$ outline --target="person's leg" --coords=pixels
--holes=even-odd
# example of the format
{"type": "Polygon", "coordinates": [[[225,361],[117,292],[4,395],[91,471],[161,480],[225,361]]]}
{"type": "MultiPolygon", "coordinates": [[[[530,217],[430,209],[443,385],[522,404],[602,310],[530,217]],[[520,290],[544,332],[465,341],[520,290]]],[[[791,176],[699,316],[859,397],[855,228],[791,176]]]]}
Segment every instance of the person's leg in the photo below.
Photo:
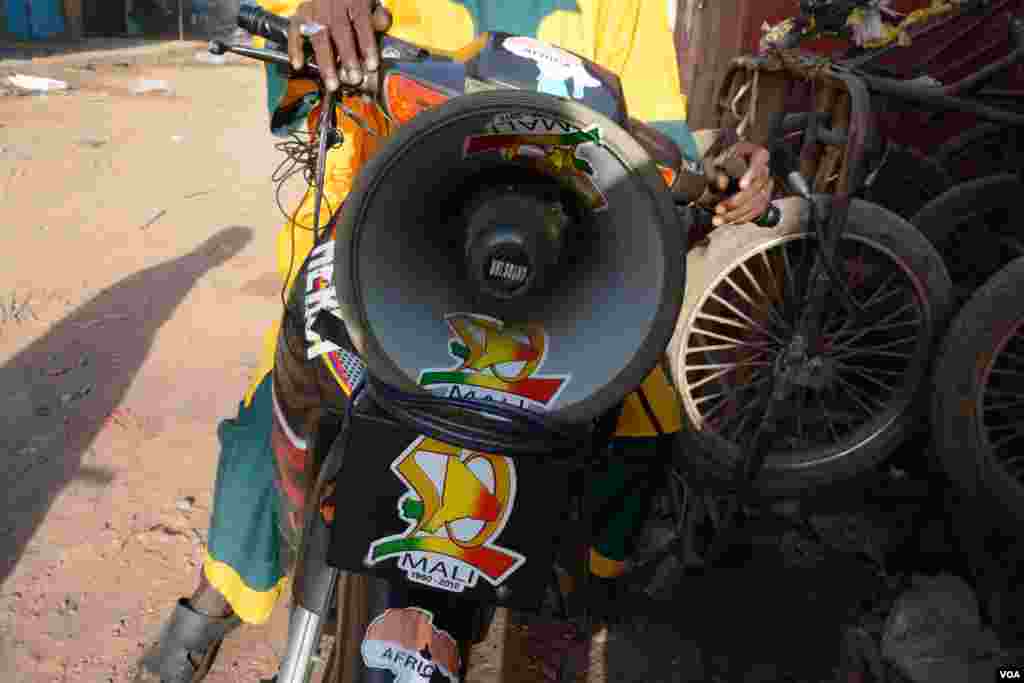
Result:
{"type": "Polygon", "coordinates": [[[594,544],[589,553],[591,573],[599,579],[616,579],[626,572],[626,560],[635,550],[637,537],[645,523],[655,491],[664,480],[666,463],[666,447],[673,437],[619,437],[613,439],[609,445],[610,455],[606,469],[588,473],[586,510],[593,516],[594,530],[594,544]]]}
{"type": "Polygon", "coordinates": [[[242,623],[261,624],[268,619],[284,587],[285,567],[280,549],[278,523],[279,514],[278,487],[275,482],[275,460],[271,438],[274,418],[270,374],[261,379],[240,406],[237,418],[222,421],[217,429],[221,447],[215,486],[207,552],[196,590],[190,598],[179,600],[162,634],[157,652],[147,658],[143,665],[163,683],[192,683],[202,678],[209,669],[225,636],[242,623]]]}

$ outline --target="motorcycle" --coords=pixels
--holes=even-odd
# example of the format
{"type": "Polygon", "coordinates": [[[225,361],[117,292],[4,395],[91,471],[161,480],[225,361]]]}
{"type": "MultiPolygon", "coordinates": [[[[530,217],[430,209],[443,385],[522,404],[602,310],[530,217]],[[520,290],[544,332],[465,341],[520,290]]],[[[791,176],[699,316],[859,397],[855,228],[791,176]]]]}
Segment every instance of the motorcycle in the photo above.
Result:
{"type": "MultiPolygon", "coordinates": [[[[563,578],[589,582],[587,559],[568,570],[565,548],[592,547],[592,511],[576,489],[592,470],[606,466],[616,407],[663,360],[683,305],[688,235],[710,234],[710,212],[699,205],[708,181],[704,170],[687,167],[674,143],[656,130],[627,116],[619,79],[593,63],[530,38],[485,33],[454,57],[442,57],[394,37],[382,36],[379,77],[346,94],[369,95],[395,129],[386,145],[364,166],[348,198],[326,226],[314,225],[315,247],[303,265],[286,308],[280,348],[307,347],[299,356],[319,361],[322,404],[314,407],[309,443],[314,484],[301,515],[301,544],[296,563],[288,645],[276,683],[306,682],[327,622],[336,635],[324,680],[357,683],[464,680],[471,646],[484,640],[497,605],[582,619],[587,637],[592,614],[586,604],[570,615],[563,578]],[[454,216],[469,226],[445,247],[434,233],[395,229],[404,223],[445,226],[454,216]],[[575,356],[579,343],[557,344],[559,333],[578,342],[585,331],[602,341],[601,364],[575,356]],[[446,193],[457,185],[476,200],[454,209],[446,193]],[[572,98],[549,95],[552,77],[575,87],[572,98]],[[445,348],[456,363],[445,368],[430,349],[445,348]],[[517,363],[498,371],[488,348],[517,363]],[[436,319],[419,311],[445,312],[441,333],[436,319]],[[439,274],[455,261],[455,276],[439,274]]],[[[658,474],[645,543],[628,563],[632,582],[650,587],[664,580],[665,559],[693,562],[694,552],[717,558],[719,545],[697,548],[693,514],[700,500],[674,458],[658,474]]],[[[213,54],[232,52],[290,71],[285,52],[289,20],[243,5],[239,27],[272,43],[267,49],[211,42],[213,54]]],[[[345,141],[336,119],[338,109],[366,127],[334,94],[322,90],[319,124],[303,154],[316,187],[314,216],[321,216],[327,151],[345,141]]],[[[788,176],[802,196],[776,200],[759,224],[804,237],[826,205],[812,198],[797,173],[788,176]]],[[[823,302],[834,269],[828,266],[827,249],[810,250],[808,275],[823,302]]],[[[737,481],[753,481],[770,440],[755,435],[751,453],[736,466],[737,481]]],[[[304,370],[286,360],[275,369],[275,392],[280,374],[298,378],[304,370]]],[[[318,83],[318,70],[309,58],[301,75],[318,83]]],[[[778,424],[769,407],[761,417],[770,435],[778,424]]],[[[567,662],[559,676],[572,681],[572,666],[567,662]]],[[[793,382],[793,367],[779,381],[793,382]]],[[[736,179],[743,169],[725,168],[736,179]]]]}

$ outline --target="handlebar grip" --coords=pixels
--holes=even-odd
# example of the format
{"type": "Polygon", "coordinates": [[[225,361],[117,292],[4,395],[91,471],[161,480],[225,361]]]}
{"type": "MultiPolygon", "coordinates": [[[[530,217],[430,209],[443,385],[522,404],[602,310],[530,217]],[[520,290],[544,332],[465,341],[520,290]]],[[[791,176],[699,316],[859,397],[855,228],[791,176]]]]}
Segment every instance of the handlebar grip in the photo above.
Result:
{"type": "MultiPolygon", "coordinates": [[[[715,203],[740,192],[739,181],[749,168],[742,157],[734,156],[721,157],[706,165],[706,180],[709,192],[708,198],[715,203]],[[729,179],[729,184],[723,191],[717,187],[718,174],[725,174],[729,179]]],[[[773,204],[769,203],[764,213],[750,222],[760,227],[769,228],[777,226],[781,220],[781,211],[773,204]]],[[[710,211],[711,206],[704,207],[710,211]]]]}
{"type": "Polygon", "coordinates": [[[742,158],[733,156],[718,160],[707,166],[708,182],[712,184],[709,188],[713,194],[723,198],[740,192],[739,180],[746,173],[748,166],[742,158]],[[718,174],[725,174],[729,179],[729,185],[724,189],[720,189],[717,184],[718,174]]]}
{"type": "Polygon", "coordinates": [[[259,36],[283,46],[287,44],[290,25],[290,19],[266,11],[256,5],[240,5],[237,20],[237,25],[251,35],[259,36]]]}

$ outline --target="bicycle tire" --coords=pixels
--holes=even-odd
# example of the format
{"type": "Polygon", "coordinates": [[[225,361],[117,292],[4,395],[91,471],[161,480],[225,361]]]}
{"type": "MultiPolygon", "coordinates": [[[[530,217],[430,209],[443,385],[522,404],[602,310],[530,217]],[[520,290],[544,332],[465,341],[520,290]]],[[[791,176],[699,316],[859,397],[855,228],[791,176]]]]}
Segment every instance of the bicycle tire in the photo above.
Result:
{"type": "MultiPolygon", "coordinates": [[[[941,257],[926,238],[907,221],[880,206],[857,200],[851,201],[845,241],[861,241],[875,249],[889,252],[914,289],[912,294],[927,318],[928,326],[915,337],[914,354],[907,371],[914,373],[899,390],[899,398],[886,408],[878,430],[863,432],[851,428],[849,440],[798,453],[770,452],[761,473],[754,482],[755,496],[770,497],[797,495],[809,489],[853,477],[883,461],[918,426],[921,391],[927,388],[931,357],[952,312],[951,282],[941,257]]],[[[709,246],[693,248],[688,255],[690,279],[687,295],[668,353],[673,380],[683,399],[683,415],[689,447],[680,464],[693,472],[703,486],[731,487],[740,446],[717,433],[694,408],[699,400],[684,374],[699,366],[685,360],[705,347],[691,345],[690,338],[708,334],[696,325],[706,301],[714,297],[715,288],[747,264],[747,260],[788,239],[812,239],[813,233],[807,224],[807,206],[797,197],[779,201],[785,219],[778,229],[768,231],[748,225],[731,227],[712,233],[709,246]]],[[[833,199],[827,195],[815,197],[824,220],[830,214],[833,199]]],[[[737,383],[726,400],[732,401],[748,385],[737,383]]]]}
{"type": "Polygon", "coordinates": [[[1024,325],[1024,299],[1020,294],[1024,285],[1024,258],[1018,258],[1003,268],[978,289],[958,314],[945,337],[936,360],[933,376],[932,426],[939,461],[952,481],[978,501],[995,504],[1010,515],[1016,524],[1024,523],[1024,474],[1015,479],[998,459],[986,434],[985,413],[982,402],[1001,352],[1013,341],[1019,342],[1024,325]]]}
{"type": "Polygon", "coordinates": [[[979,177],[997,174],[1018,172],[1024,164],[1024,159],[1020,154],[1020,145],[1024,144],[1021,129],[1010,125],[985,122],[968,129],[944,142],[933,154],[933,158],[948,173],[954,185],[979,177]]]}
{"type": "Polygon", "coordinates": [[[982,258],[966,258],[967,250],[993,247],[993,242],[1002,235],[1015,237],[1012,223],[1006,219],[1020,196],[1024,195],[1024,185],[1016,174],[1001,174],[978,178],[957,185],[927,204],[911,219],[911,223],[928,238],[942,256],[949,269],[955,285],[962,290],[961,299],[964,300],[990,277],[1014,258],[994,253],[986,264],[982,258]]]}

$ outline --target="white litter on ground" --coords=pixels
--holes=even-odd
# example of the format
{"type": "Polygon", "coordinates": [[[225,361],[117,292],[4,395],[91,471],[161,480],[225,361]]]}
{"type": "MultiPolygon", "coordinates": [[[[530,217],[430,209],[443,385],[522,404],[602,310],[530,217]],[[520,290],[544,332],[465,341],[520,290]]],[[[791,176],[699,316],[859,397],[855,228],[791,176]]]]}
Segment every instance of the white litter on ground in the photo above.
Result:
{"type": "Polygon", "coordinates": [[[8,77],[9,82],[16,87],[25,90],[37,92],[45,92],[68,89],[68,84],[62,81],[41,77],[32,76],[20,74],[16,74],[8,77]]]}

